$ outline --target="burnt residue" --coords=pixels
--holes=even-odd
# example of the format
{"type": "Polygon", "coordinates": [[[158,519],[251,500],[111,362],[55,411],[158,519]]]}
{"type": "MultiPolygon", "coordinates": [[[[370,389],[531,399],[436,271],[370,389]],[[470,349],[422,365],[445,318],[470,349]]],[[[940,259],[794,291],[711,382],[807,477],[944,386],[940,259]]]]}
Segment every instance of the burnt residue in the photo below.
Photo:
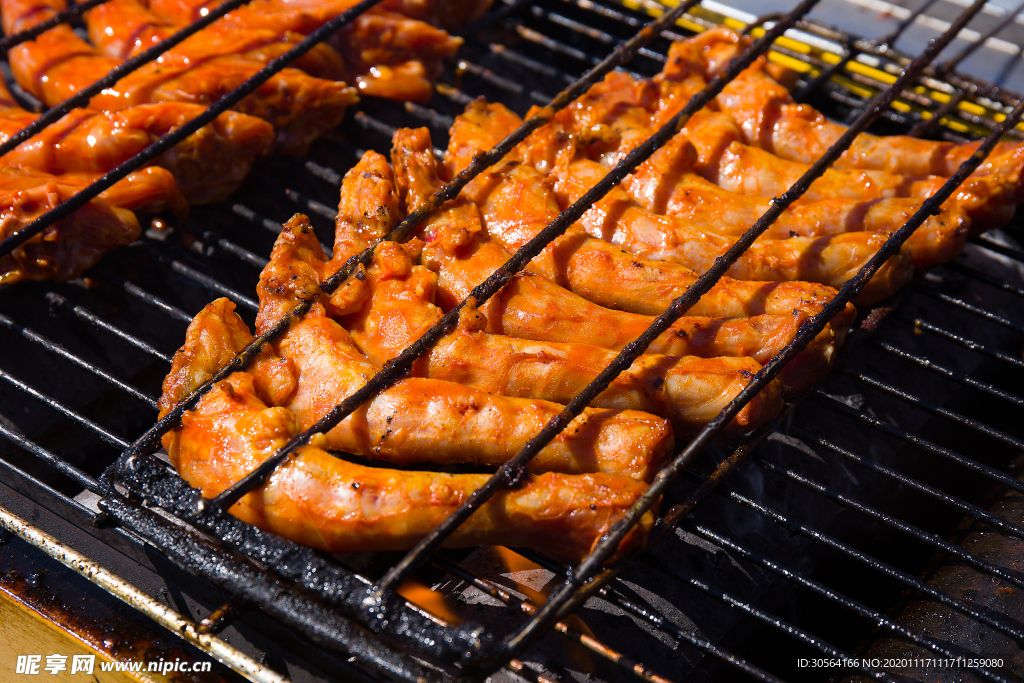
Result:
{"type": "MultiPolygon", "coordinates": [[[[10,538],[0,544],[0,600],[13,600],[34,611],[58,628],[68,633],[68,637],[83,641],[95,651],[113,660],[154,662],[159,661],[197,662],[195,655],[178,646],[175,641],[155,632],[153,623],[114,599],[97,599],[96,590],[83,579],[56,561],[40,553],[19,538],[10,538]]],[[[221,665],[214,663],[214,671],[204,673],[174,674],[162,680],[178,683],[218,683],[226,680],[221,665]]]]}
{"type": "MultiPolygon", "coordinates": [[[[391,603],[381,610],[370,610],[366,601],[371,585],[365,579],[335,563],[329,562],[313,550],[260,530],[208,505],[200,511],[201,494],[156,460],[143,456],[128,461],[120,481],[144,497],[147,503],[163,508],[200,529],[222,540],[227,546],[268,567],[273,567],[276,574],[371,629],[383,637],[435,661],[453,663],[473,658],[490,645],[491,640],[480,627],[472,625],[445,626],[400,602],[391,603]]],[[[167,532],[153,526],[151,540],[164,550],[178,539],[165,537],[167,532]]],[[[203,574],[222,572],[227,568],[209,565],[195,568],[203,574]]],[[[308,615],[299,610],[290,616],[301,622],[308,619],[308,615]]],[[[267,596],[245,596],[255,604],[266,601],[267,596]]]]}

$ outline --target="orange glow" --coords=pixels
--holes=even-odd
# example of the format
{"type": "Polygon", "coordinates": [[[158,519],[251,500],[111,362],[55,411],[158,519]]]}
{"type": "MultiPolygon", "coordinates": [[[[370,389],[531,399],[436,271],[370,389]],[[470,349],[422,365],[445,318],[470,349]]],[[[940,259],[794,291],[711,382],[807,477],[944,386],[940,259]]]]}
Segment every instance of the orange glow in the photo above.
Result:
{"type": "Polygon", "coordinates": [[[404,582],[396,589],[397,593],[435,616],[451,624],[456,624],[462,621],[448,606],[444,595],[430,588],[415,578],[410,578],[404,582]]]}

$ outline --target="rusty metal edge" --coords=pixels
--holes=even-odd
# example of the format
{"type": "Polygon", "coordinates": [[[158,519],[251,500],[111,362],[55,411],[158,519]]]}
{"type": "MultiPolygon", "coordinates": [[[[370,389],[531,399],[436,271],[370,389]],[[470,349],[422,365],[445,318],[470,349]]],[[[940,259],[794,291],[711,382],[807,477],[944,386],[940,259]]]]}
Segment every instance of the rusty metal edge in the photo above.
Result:
{"type": "Polygon", "coordinates": [[[200,649],[221,663],[229,667],[253,683],[290,683],[289,679],[260,664],[219,638],[199,631],[197,624],[157,601],[133,585],[63,543],[0,506],[0,527],[14,534],[126,604],[142,613],[179,637],[200,649]]]}

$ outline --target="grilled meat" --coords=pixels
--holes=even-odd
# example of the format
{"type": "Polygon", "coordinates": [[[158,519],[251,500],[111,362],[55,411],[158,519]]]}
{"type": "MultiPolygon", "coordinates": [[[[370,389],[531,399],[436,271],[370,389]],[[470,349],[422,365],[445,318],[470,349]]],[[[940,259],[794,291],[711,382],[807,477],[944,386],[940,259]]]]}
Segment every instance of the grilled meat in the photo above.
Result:
{"type": "MultiPolygon", "coordinates": [[[[576,342],[620,350],[653,322],[652,317],[612,310],[597,305],[537,275],[522,273],[480,309],[487,321],[487,331],[540,341],[576,342]]],[[[510,254],[483,230],[480,215],[474,204],[457,202],[447,205],[420,226],[419,236],[427,242],[421,257],[424,264],[438,273],[436,303],[447,310],[470,295],[472,289],[507,261],[510,254]]],[[[809,312],[820,310],[804,303],[782,315],[766,314],[735,319],[681,318],[647,349],[649,353],[673,356],[694,355],[709,358],[720,356],[748,356],[763,364],[773,357],[792,337],[809,312]]],[[[402,200],[411,210],[417,207],[439,188],[436,162],[425,132],[402,128],[394,134],[393,153],[400,162],[402,200]]],[[[837,337],[830,325],[780,376],[780,384],[788,391],[800,391],[828,371],[837,337]]],[[[364,182],[387,183],[390,171],[385,162],[369,152],[355,169],[362,167],[369,176],[364,182]]],[[[340,217],[336,244],[348,244],[358,225],[365,225],[366,221],[344,220],[340,217]]],[[[386,232],[386,224],[360,237],[363,242],[386,232]]],[[[353,244],[345,248],[355,251],[361,245],[353,244]]]]}
{"type": "MultiPolygon", "coordinates": [[[[92,100],[89,106],[106,111],[116,111],[139,104],[169,101],[209,104],[236,88],[264,66],[262,62],[231,55],[205,57],[198,51],[194,57],[179,47],[133,72],[92,100]]],[[[356,101],[354,90],[341,83],[312,77],[299,70],[288,68],[275,75],[237,105],[236,110],[267,120],[277,131],[273,150],[283,153],[303,153],[311,141],[340,122],[347,106],[356,101]]],[[[107,57],[77,36],[69,26],[61,25],[44,33],[35,40],[21,44],[10,50],[8,55],[15,78],[23,88],[48,104],[54,105],[104,76],[122,61],[107,57]]],[[[5,32],[24,29],[43,21],[64,7],[64,0],[46,0],[42,5],[34,0],[3,0],[0,4],[5,32]]]]}
{"type": "MultiPolygon", "coordinates": [[[[439,73],[442,60],[455,53],[462,41],[427,23],[389,12],[371,10],[358,17],[328,44],[319,44],[292,65],[318,78],[347,81],[356,85],[361,94],[401,99],[427,100],[433,93],[432,79],[439,73]]],[[[193,59],[235,55],[264,64],[291,48],[306,36],[283,27],[289,24],[270,25],[263,14],[255,25],[249,25],[250,14],[232,13],[181,43],[175,50],[193,59]]],[[[109,56],[124,59],[134,55],[183,27],[153,13],[137,0],[111,0],[85,14],[92,43],[109,56]]],[[[269,6],[267,10],[289,11],[288,4],[280,3],[277,7],[269,6]]]]}
{"type": "MultiPolygon", "coordinates": [[[[681,219],[692,228],[740,236],[771,207],[771,199],[729,193],[691,172],[695,151],[686,136],[677,136],[656,152],[623,182],[631,198],[649,211],[681,219]]],[[[819,237],[859,231],[888,235],[898,229],[920,208],[922,202],[915,199],[892,198],[863,201],[856,199],[833,199],[799,204],[784,211],[760,239],[786,239],[790,237],[819,237]]],[[[965,244],[971,223],[963,209],[954,202],[943,205],[937,215],[929,217],[906,243],[913,266],[922,267],[947,262],[959,254],[965,244]]]]}
{"type": "MultiPolygon", "coordinates": [[[[399,463],[429,462],[498,465],[512,457],[562,407],[552,402],[509,398],[444,381],[408,378],[386,391],[326,434],[328,447],[368,457],[399,463]]],[[[356,347],[347,331],[326,313],[337,314],[343,297],[333,296],[296,324],[275,344],[276,354],[289,369],[297,384],[279,382],[288,389],[267,393],[276,396],[275,403],[293,410],[304,427],[308,427],[363,384],[377,370],[356,347]]],[[[588,472],[600,471],[649,479],[672,445],[672,432],[667,422],[644,412],[589,409],[530,463],[534,471],[588,472]]],[[[303,216],[291,220],[278,241],[258,288],[261,306],[256,329],[264,329],[302,298],[317,295],[320,281],[344,261],[328,261],[303,216]]]]}
{"type": "MultiPolygon", "coordinates": [[[[571,228],[564,237],[558,239],[531,263],[530,270],[602,306],[647,315],[658,315],[698,279],[698,273],[682,265],[637,257],[603,240],[586,235],[581,228],[571,228]]],[[[488,169],[467,186],[462,195],[479,205],[487,232],[512,254],[558,215],[559,207],[547,179],[529,165],[509,160],[488,169]]],[[[793,282],[782,285],[722,278],[690,313],[726,316],[740,316],[767,312],[784,314],[800,307],[794,302],[826,302],[834,296],[832,288],[805,282],[793,282]]],[[[477,137],[475,127],[456,125],[451,129],[448,158],[467,159],[489,148],[488,140],[477,137]]],[[[847,328],[855,314],[851,305],[841,315],[840,327],[847,328]]],[[[405,162],[394,159],[396,169],[405,162]]]]}
{"type": "MultiPolygon", "coordinates": [[[[740,127],[745,144],[754,145],[785,159],[805,164],[813,163],[846,132],[846,127],[833,122],[809,105],[796,104],[787,90],[774,79],[763,56],[727,85],[717,99],[721,111],[732,117],[740,127]]],[[[834,165],[838,168],[876,169],[898,174],[951,176],[974,152],[981,143],[956,143],[925,140],[904,136],[878,136],[862,133],[834,165]]],[[[670,53],[665,71],[672,73],[697,70],[709,79],[750,41],[730,29],[721,26],[686,41],[694,45],[685,48],[681,45],[670,53]]],[[[1024,200],[1024,185],[1021,175],[1024,164],[1024,145],[1019,143],[1001,142],[973,175],[993,175],[1012,185],[1018,202],[1024,200]]]]}
{"type": "MultiPolygon", "coordinates": [[[[44,231],[10,253],[0,257],[0,285],[22,280],[73,279],[100,259],[107,251],[135,240],[140,232],[140,226],[132,211],[111,205],[101,200],[92,200],[70,216],[48,226],[44,231]]],[[[0,239],[6,238],[19,231],[41,215],[74,194],[77,188],[61,184],[59,177],[22,177],[10,169],[2,169],[0,175],[0,239]]]]}
{"type": "MultiPolygon", "coordinates": [[[[586,212],[579,222],[590,235],[612,242],[639,256],[680,263],[701,272],[708,270],[734,243],[733,239],[714,232],[697,230],[682,220],[649,212],[635,203],[623,189],[616,187],[586,212]]],[[[864,232],[845,232],[820,238],[793,237],[780,240],[759,240],[746,250],[727,272],[733,277],[746,280],[807,280],[839,288],[863,266],[885,242],[888,235],[864,232]]],[[[574,159],[557,164],[555,191],[563,208],[578,200],[606,174],[600,163],[584,159],[574,159]]],[[[909,282],[913,271],[908,247],[888,260],[859,294],[857,303],[869,304],[887,297],[909,282]]],[[[960,246],[967,237],[964,230],[960,246]]]]}
{"type": "MultiPolygon", "coordinates": [[[[226,15],[228,19],[243,26],[268,28],[308,34],[355,5],[355,0],[254,0],[226,15]]],[[[450,30],[462,28],[482,17],[490,6],[490,0],[386,0],[377,6],[380,10],[396,13],[450,30]]],[[[220,4],[219,0],[148,0],[148,7],[154,14],[174,24],[185,25],[200,17],[203,10],[212,8],[220,4]]]]}
{"type": "MultiPolygon", "coordinates": [[[[199,115],[205,108],[199,105],[174,102],[163,102],[158,104],[133,106],[114,113],[77,108],[2,158],[2,164],[59,175],[69,173],[106,173],[133,156],[150,144],[199,115]]],[[[153,164],[169,170],[186,200],[192,204],[204,204],[222,201],[240,184],[256,159],[266,151],[274,135],[272,127],[261,119],[234,112],[227,112],[157,158],[153,164]]],[[[5,140],[35,120],[36,115],[21,109],[0,82],[0,140],[5,140]]]]}
{"type": "MultiPolygon", "coordinates": [[[[484,475],[402,471],[354,464],[325,451],[330,437],[320,437],[274,471],[268,481],[230,508],[237,517],[280,535],[329,552],[352,552],[408,549],[451,514],[488,476],[484,475]]],[[[287,361],[275,360],[267,352],[253,372],[237,372],[211,389],[163,440],[174,466],[182,477],[210,498],[240,479],[300,431],[302,418],[295,410],[267,401],[281,398],[282,385],[271,376],[282,372],[287,361]]],[[[633,478],[599,473],[578,475],[547,473],[527,477],[520,487],[499,493],[483,506],[446,542],[452,547],[497,544],[533,547],[563,559],[581,559],[647,488],[644,483],[633,478]]],[[[386,403],[388,392],[347,420],[358,432],[366,432],[365,422],[375,410],[396,419],[387,439],[401,441],[410,451],[418,446],[430,451],[454,445],[481,426],[495,427],[487,402],[474,406],[472,394],[437,393],[431,384],[416,392],[413,379],[406,383],[411,395],[405,406],[417,409],[407,414],[386,403]],[[429,409],[446,403],[468,409],[469,414],[445,424],[429,409]]],[[[185,346],[178,352],[161,401],[164,409],[184,396],[197,380],[211,375],[252,337],[229,303],[222,299],[203,310],[190,325],[185,346]]],[[[623,550],[641,541],[654,521],[648,512],[623,543],[623,550]]],[[[321,392],[336,392],[338,377],[330,376],[318,386],[321,392]]],[[[300,326],[331,322],[316,310],[300,326]]],[[[344,345],[344,331],[334,323],[331,339],[344,345]]],[[[475,434],[488,444],[501,433],[475,434]]],[[[333,347],[319,345],[314,349],[331,354],[333,347]]],[[[514,421],[501,426],[519,429],[514,421]]]]}

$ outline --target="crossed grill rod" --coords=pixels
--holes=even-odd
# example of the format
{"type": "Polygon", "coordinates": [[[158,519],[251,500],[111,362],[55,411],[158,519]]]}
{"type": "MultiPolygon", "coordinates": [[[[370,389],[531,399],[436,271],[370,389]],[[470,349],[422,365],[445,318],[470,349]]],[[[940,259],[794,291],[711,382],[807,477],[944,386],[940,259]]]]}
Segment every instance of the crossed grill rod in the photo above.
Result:
{"type": "MultiPolygon", "coordinates": [[[[810,186],[937,56],[984,6],[987,0],[975,0],[948,29],[904,69],[897,80],[878,94],[839,140],[783,196],[774,199],[767,212],[636,340],[624,348],[610,365],[460,507],[393,567],[365,599],[369,610],[383,610],[396,587],[437,550],[446,538],[487,499],[522,476],[525,465],[658,337],[719,280],[742,253],[810,186]]],[[[557,591],[505,642],[499,653],[472,664],[482,669],[514,657],[564,613],[566,607],[597,591],[618,571],[606,570],[593,580],[629,530],[731,419],[793,359],[857,293],[922,223],[946,201],[1024,114],[1024,103],[1017,103],[975,152],[834,297],[820,313],[804,321],[794,339],[657,475],[645,495],[620,519],[557,591]]],[[[780,18],[662,128],[624,158],[613,170],[522,248],[419,339],[390,362],[355,393],[216,498],[198,503],[222,512],[258,486],[314,434],[327,431],[368,400],[401,378],[413,362],[456,325],[460,310],[472,300],[479,305],[502,288],[554,239],[678,131],[734,78],[817,4],[818,0],[806,0],[780,18]]],[[[626,62],[700,1],[687,0],[652,21],[488,152],[482,155],[386,236],[352,258],[320,287],[327,294],[343,284],[359,264],[368,265],[378,244],[385,240],[402,241],[421,222],[477,176],[613,69],[626,62]]],[[[381,0],[364,0],[315,31],[190,122],[168,134],[0,244],[0,255],[7,253],[216,118],[274,75],[381,0]]],[[[136,458],[147,457],[156,449],[160,437],[178,424],[182,415],[216,383],[251,364],[260,350],[310,309],[314,299],[306,299],[242,351],[130,445],[101,477],[109,494],[114,481],[136,458]]],[[[0,157],[94,95],[248,0],[229,0],[204,17],[111,71],[105,78],[53,108],[0,146],[0,157]]],[[[43,25],[0,39],[0,48],[7,49],[106,1],[88,0],[58,14],[43,25]]],[[[743,459],[734,457],[717,470],[712,481],[718,481],[743,459]]],[[[662,523],[677,524],[683,515],[670,513],[662,523]]],[[[1002,680],[996,673],[981,670],[986,677],[1002,680]]]]}

